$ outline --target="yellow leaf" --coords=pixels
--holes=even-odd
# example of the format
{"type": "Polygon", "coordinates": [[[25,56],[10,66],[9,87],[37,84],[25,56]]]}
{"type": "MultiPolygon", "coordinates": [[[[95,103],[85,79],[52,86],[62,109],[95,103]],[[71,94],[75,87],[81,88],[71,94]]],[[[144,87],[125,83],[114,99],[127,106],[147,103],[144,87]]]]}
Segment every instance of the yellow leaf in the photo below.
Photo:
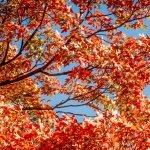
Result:
{"type": "Polygon", "coordinates": [[[130,27],[130,25],[129,24],[125,24],[126,29],[129,29],[130,27]]]}
{"type": "Polygon", "coordinates": [[[18,42],[20,40],[17,38],[16,37],[15,42],[18,42]]]}
{"type": "Polygon", "coordinates": [[[150,16],[146,18],[148,19],[146,20],[150,21],[150,16]]]}
{"type": "Polygon", "coordinates": [[[146,25],[142,25],[141,27],[144,31],[145,29],[146,31],[147,27],[146,25]]]}

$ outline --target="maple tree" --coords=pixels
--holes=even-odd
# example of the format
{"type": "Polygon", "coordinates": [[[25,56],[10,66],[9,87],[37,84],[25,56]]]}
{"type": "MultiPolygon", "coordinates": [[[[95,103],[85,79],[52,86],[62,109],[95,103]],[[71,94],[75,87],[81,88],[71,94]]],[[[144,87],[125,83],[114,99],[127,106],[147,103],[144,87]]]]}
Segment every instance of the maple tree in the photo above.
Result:
{"type": "Polygon", "coordinates": [[[2,0],[0,3],[0,127],[0,149],[8,150],[17,149],[76,149],[135,149],[144,150],[150,148],[149,99],[143,94],[143,90],[150,82],[150,37],[142,35],[138,37],[129,37],[122,32],[120,28],[124,27],[128,29],[137,29],[141,28],[145,29],[144,18],[150,17],[150,2],[146,0],[65,0],[2,0]],[[70,112],[65,112],[63,108],[77,107],[86,106],[90,107],[96,112],[96,116],[92,119],[85,114],[70,112]],[[48,99],[58,95],[66,95],[59,102],[54,98],[55,104],[50,105],[48,99]],[[75,117],[77,115],[85,117],[84,121],[79,124],[75,117]],[[64,113],[62,118],[57,114],[64,113]],[[69,117],[68,114],[75,114],[69,117]],[[64,81],[60,78],[63,77],[64,81]]]}

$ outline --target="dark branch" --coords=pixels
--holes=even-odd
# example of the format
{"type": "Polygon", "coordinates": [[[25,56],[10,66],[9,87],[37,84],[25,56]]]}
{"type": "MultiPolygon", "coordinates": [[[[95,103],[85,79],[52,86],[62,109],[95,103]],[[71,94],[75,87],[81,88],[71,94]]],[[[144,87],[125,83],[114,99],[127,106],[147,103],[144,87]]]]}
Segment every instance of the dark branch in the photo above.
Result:
{"type": "Polygon", "coordinates": [[[46,106],[46,108],[38,107],[25,107],[21,110],[53,110],[51,108],[47,108],[46,106]]]}
{"type": "Polygon", "coordinates": [[[11,59],[6,62],[1,63],[0,67],[4,65],[6,65],[17,59],[22,53],[25,47],[28,45],[29,41],[31,41],[31,40],[37,32],[38,30],[41,26],[44,19],[47,6],[46,4],[43,12],[43,15],[39,25],[37,27],[34,31],[29,38],[25,43],[23,46],[23,41],[22,39],[22,44],[20,49],[18,53],[19,54],[15,54],[17,55],[15,56],[11,59]]]}
{"type": "Polygon", "coordinates": [[[147,15],[142,17],[131,19],[131,18],[134,13],[135,12],[133,12],[128,19],[119,25],[118,26],[106,29],[102,29],[104,30],[100,29],[87,36],[86,38],[89,38],[96,34],[100,32],[105,32],[117,29],[121,27],[127,23],[132,22],[136,20],[145,18],[150,17],[150,15],[147,15]]]}
{"type": "Polygon", "coordinates": [[[10,84],[20,81],[24,79],[32,76],[40,72],[45,69],[53,62],[57,55],[55,56],[46,64],[40,68],[37,69],[33,71],[21,76],[16,78],[16,79],[11,80],[7,80],[0,83],[0,86],[4,86],[10,84]]]}
{"type": "Polygon", "coordinates": [[[73,71],[68,71],[60,73],[52,74],[49,73],[42,70],[41,69],[41,73],[42,73],[49,76],[56,76],[67,75],[73,71]]]}
{"type": "Polygon", "coordinates": [[[92,116],[84,114],[80,114],[71,112],[57,111],[55,112],[57,113],[61,113],[74,115],[79,116],[85,117],[83,116],[88,117],[92,117],[93,118],[97,116],[92,116]]]}

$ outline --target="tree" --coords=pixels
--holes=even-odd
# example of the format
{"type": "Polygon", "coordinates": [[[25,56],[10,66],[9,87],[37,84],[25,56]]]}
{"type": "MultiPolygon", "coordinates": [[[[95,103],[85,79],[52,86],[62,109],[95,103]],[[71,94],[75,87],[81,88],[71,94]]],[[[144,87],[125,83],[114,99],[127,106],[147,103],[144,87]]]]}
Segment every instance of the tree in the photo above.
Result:
{"type": "Polygon", "coordinates": [[[4,0],[0,2],[0,94],[0,111],[0,118],[1,122],[0,137],[1,149],[76,149],[94,149],[148,149],[149,145],[149,100],[143,93],[143,89],[150,83],[150,68],[149,64],[150,56],[150,37],[142,35],[138,37],[128,37],[121,31],[122,27],[136,29],[142,28],[145,29],[144,18],[150,17],[150,2],[146,0],[128,0],[124,1],[118,0],[71,0],[73,1],[57,0],[53,1],[49,0],[4,0]],[[74,115],[83,115],[80,113],[64,112],[62,108],[76,107],[87,106],[92,108],[97,114],[93,119],[89,119],[87,115],[82,123],[78,123],[74,115]],[[50,97],[63,94],[67,97],[54,105],[48,105],[49,102],[45,96],[50,97]],[[62,118],[59,117],[58,113],[64,113],[62,118]],[[59,77],[64,77],[64,83],[59,77]],[[70,116],[64,114],[75,114],[70,116]]]}

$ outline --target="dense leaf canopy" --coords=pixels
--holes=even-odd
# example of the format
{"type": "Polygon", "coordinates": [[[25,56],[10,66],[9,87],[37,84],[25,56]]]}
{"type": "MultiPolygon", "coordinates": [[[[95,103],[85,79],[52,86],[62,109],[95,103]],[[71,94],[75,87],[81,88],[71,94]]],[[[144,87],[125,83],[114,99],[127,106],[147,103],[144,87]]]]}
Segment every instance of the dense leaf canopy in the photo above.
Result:
{"type": "Polygon", "coordinates": [[[37,150],[41,149],[46,150],[50,149],[58,150],[62,149],[67,150],[73,149],[78,150],[89,150],[114,149],[118,150],[131,149],[145,150],[150,148],[150,126],[149,118],[150,114],[149,109],[150,107],[148,98],[143,94],[143,90],[150,82],[150,36],[146,35],[141,35],[138,37],[129,37],[124,33],[125,29],[139,30],[139,28],[146,29],[145,19],[150,17],[150,1],[146,0],[53,0],[1,0],[0,3],[0,127],[0,149],[7,150],[26,150],[30,149],[37,150]],[[91,107],[96,114],[93,118],[89,118],[90,114],[83,114],[79,112],[68,111],[72,108],[83,107],[91,107]],[[84,120],[80,123],[76,120],[76,116],[84,116],[84,120]],[[52,97],[58,96],[60,100],[52,97]],[[59,114],[63,114],[61,118],[59,114]]]}

